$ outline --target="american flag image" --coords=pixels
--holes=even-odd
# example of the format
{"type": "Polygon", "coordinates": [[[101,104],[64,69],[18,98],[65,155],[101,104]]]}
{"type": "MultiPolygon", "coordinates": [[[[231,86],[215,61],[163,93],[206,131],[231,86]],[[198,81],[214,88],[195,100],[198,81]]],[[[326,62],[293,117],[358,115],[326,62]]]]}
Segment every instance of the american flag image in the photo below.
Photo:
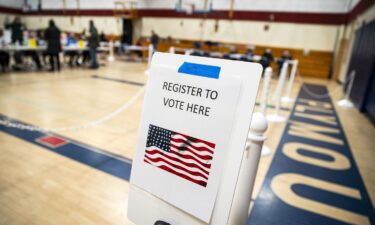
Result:
{"type": "Polygon", "coordinates": [[[215,148],[215,144],[183,134],[162,128],[154,125],[149,125],[144,162],[152,165],[196,184],[206,187],[208,181],[211,165],[215,148]]]}

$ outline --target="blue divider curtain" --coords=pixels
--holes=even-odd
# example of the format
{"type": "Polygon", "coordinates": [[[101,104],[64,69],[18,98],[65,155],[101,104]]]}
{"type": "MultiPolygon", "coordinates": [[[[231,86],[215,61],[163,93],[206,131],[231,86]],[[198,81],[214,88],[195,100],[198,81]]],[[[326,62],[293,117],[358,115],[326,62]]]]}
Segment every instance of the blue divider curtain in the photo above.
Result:
{"type": "Polygon", "coordinates": [[[372,22],[365,24],[358,30],[357,30],[350,62],[349,67],[348,73],[355,70],[356,74],[351,93],[350,94],[350,98],[359,110],[367,114],[374,124],[375,122],[375,19],[372,22]]]}

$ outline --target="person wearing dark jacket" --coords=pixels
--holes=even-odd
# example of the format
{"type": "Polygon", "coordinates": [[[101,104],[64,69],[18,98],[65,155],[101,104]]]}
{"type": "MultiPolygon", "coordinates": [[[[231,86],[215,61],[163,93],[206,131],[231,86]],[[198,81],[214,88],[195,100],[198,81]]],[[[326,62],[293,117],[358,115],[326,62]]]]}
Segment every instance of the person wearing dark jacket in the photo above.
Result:
{"type": "Polygon", "coordinates": [[[12,23],[6,25],[6,29],[7,28],[11,30],[11,39],[13,44],[16,44],[18,41],[18,44],[22,45],[23,43],[23,33],[24,27],[22,23],[21,22],[20,17],[17,16],[12,23]]]}
{"type": "Polygon", "coordinates": [[[291,60],[292,60],[292,56],[291,56],[289,51],[285,50],[286,51],[283,51],[281,58],[280,57],[277,61],[278,67],[278,75],[280,75],[282,67],[284,63],[285,62],[291,60]]]}
{"type": "Polygon", "coordinates": [[[92,20],[90,20],[89,23],[89,29],[90,35],[88,39],[88,45],[90,53],[91,63],[90,68],[93,69],[97,69],[99,66],[97,59],[97,48],[99,45],[99,35],[97,30],[92,20]]]}
{"type": "MultiPolygon", "coordinates": [[[[13,22],[9,24],[6,24],[6,28],[11,30],[11,40],[12,44],[16,44],[23,45],[23,32],[25,28],[23,24],[22,25],[21,20],[19,16],[16,16],[13,22]]],[[[18,51],[17,50],[14,54],[14,60],[16,64],[14,67],[16,70],[20,70],[21,68],[20,69],[23,59],[22,61],[23,56],[22,52],[18,51]]]]}
{"type": "Polygon", "coordinates": [[[102,31],[100,35],[100,42],[108,42],[108,40],[104,32],[102,31]]]}
{"type": "Polygon", "coordinates": [[[268,67],[272,65],[271,64],[274,60],[271,49],[266,49],[261,58],[260,62],[259,63],[263,66],[263,70],[264,69],[268,67]]]}
{"type": "Polygon", "coordinates": [[[154,51],[154,52],[158,50],[157,49],[159,41],[159,37],[153,29],[151,32],[151,36],[150,41],[153,47],[154,51]]]}
{"type": "Polygon", "coordinates": [[[2,50],[2,47],[5,46],[5,41],[3,35],[3,31],[4,30],[0,29],[0,67],[1,65],[2,72],[4,72],[8,69],[10,61],[10,56],[8,52],[2,50]]]}
{"type": "Polygon", "coordinates": [[[47,51],[46,51],[50,58],[50,63],[51,67],[50,71],[55,71],[56,69],[60,72],[60,66],[59,53],[62,50],[60,38],[61,33],[59,29],[55,24],[53,20],[49,20],[49,27],[46,29],[45,34],[45,39],[47,43],[47,51]]]}

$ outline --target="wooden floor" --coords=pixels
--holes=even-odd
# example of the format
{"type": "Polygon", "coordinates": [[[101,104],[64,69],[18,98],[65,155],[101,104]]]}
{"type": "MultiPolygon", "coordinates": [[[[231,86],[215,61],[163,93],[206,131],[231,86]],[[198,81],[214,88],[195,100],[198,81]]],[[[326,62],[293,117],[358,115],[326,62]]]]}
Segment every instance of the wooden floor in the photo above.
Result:
{"type": "MultiPolygon", "coordinates": [[[[129,182],[125,180],[48,150],[38,145],[0,130],[0,224],[36,224],[132,224],[126,217],[129,182]]],[[[65,68],[59,73],[36,72],[0,74],[0,115],[45,128],[60,128],[84,125],[108,115],[123,105],[139,91],[147,80],[145,74],[146,64],[117,61],[95,70],[65,68]]],[[[132,159],[135,147],[135,143],[142,104],[143,95],[128,108],[108,121],[89,128],[70,131],[62,131],[57,134],[85,145],[104,150],[107,154],[132,159]]],[[[372,203],[375,204],[375,150],[375,129],[365,116],[354,109],[340,109],[335,105],[336,110],[350,147],[351,151],[372,203]]],[[[261,158],[254,194],[255,203],[285,129],[287,124],[270,124],[266,144],[272,151],[271,155],[261,158]]],[[[325,80],[307,79],[308,82],[324,85],[330,90],[337,90],[338,86],[335,82],[329,82],[325,80]]],[[[284,104],[286,110],[282,110],[282,115],[289,116],[292,111],[293,104],[284,104]]],[[[333,92],[331,97],[334,103],[344,95],[340,90],[333,92]]],[[[292,91],[295,98],[299,92],[301,81],[296,81],[292,91]]],[[[276,81],[272,82],[272,89],[276,86],[276,81]]],[[[269,108],[268,113],[273,113],[273,109],[269,108]]]]}

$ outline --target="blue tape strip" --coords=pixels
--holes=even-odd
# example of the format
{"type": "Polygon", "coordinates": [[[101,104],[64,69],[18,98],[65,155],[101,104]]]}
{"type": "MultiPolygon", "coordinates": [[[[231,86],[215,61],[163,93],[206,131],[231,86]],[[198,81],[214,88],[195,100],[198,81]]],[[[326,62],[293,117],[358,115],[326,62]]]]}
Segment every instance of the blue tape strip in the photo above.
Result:
{"type": "Polygon", "coordinates": [[[219,66],[215,66],[199,64],[187,62],[185,62],[179,67],[178,72],[181,73],[197,76],[206,77],[208,78],[219,79],[219,76],[221,68],[219,66]]]}

